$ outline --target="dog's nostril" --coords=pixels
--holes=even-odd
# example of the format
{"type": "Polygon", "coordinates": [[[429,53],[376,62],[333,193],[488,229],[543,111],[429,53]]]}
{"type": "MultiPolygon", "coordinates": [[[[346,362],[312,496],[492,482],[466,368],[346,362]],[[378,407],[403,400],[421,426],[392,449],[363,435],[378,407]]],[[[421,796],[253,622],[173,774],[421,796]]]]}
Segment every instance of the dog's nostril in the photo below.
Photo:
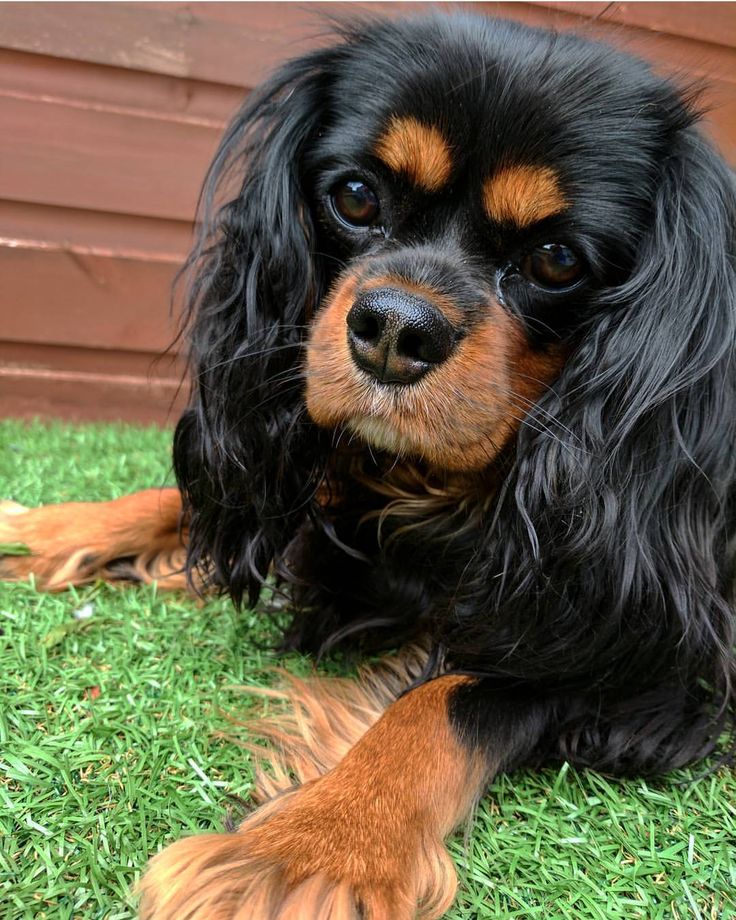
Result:
{"type": "Polygon", "coordinates": [[[353,313],[352,311],[348,318],[348,325],[354,336],[368,343],[376,342],[379,338],[382,330],[382,325],[376,316],[366,313],[353,313]]]}
{"type": "Polygon", "coordinates": [[[396,350],[399,355],[405,357],[415,360],[424,362],[433,360],[427,354],[426,342],[418,333],[411,331],[406,331],[399,334],[396,350]]]}

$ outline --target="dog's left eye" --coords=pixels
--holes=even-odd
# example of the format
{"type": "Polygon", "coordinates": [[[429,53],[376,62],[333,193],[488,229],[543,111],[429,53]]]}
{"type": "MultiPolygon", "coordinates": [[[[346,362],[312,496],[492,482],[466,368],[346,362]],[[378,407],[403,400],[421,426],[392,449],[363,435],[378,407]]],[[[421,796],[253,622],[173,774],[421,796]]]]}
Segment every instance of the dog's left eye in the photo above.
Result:
{"type": "Polygon", "coordinates": [[[331,200],[336,213],[347,224],[357,227],[365,227],[374,223],[380,212],[380,204],[377,195],[365,182],[356,179],[342,182],[335,186],[330,195],[331,200]]]}
{"type": "Polygon", "coordinates": [[[548,243],[536,247],[523,258],[521,265],[524,275],[532,281],[547,289],[561,289],[570,287],[582,278],[585,270],[585,265],[581,257],[569,247],[558,243],[548,243]]]}

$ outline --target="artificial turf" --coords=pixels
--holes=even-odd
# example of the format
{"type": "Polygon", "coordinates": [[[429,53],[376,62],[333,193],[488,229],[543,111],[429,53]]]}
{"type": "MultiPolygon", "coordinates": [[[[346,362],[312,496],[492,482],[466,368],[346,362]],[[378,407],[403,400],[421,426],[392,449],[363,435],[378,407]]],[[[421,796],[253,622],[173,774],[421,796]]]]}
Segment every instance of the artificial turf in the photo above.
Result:
{"type": "MultiPolygon", "coordinates": [[[[169,841],[198,830],[220,829],[232,797],[246,798],[251,780],[248,756],[220,732],[236,733],[228,716],[254,706],[234,686],[268,683],[274,624],[250,612],[236,613],[226,600],[201,602],[149,588],[117,588],[100,585],[56,595],[37,594],[29,584],[0,585],[0,918],[121,919],[136,915],[131,889],[148,857],[169,841]]],[[[695,768],[653,781],[624,782],[565,768],[499,778],[480,807],[471,831],[450,842],[460,875],[460,895],[448,918],[556,917],[582,919],[736,918],[736,774],[724,767],[693,782],[703,769],[695,768]]],[[[76,426],[0,421],[0,495],[30,505],[53,501],[106,498],[170,481],[168,432],[115,425],[76,426]]],[[[286,665],[300,670],[309,666],[292,655],[286,665]]]]}

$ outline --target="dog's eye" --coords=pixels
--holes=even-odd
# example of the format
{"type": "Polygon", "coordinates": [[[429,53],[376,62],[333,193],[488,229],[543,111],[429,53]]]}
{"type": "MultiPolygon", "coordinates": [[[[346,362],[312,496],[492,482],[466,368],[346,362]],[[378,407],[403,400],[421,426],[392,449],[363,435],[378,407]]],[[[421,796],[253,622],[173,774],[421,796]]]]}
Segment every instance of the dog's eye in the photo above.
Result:
{"type": "Polygon", "coordinates": [[[373,223],[378,216],[380,209],[379,199],[370,187],[361,180],[348,180],[338,184],[331,192],[331,198],[335,211],[341,219],[351,226],[364,227],[373,223]]]}
{"type": "Polygon", "coordinates": [[[547,243],[537,247],[525,256],[521,265],[524,275],[532,281],[543,287],[553,289],[561,289],[572,286],[582,277],[585,267],[581,258],[570,248],[562,244],[554,243],[547,243]]]}

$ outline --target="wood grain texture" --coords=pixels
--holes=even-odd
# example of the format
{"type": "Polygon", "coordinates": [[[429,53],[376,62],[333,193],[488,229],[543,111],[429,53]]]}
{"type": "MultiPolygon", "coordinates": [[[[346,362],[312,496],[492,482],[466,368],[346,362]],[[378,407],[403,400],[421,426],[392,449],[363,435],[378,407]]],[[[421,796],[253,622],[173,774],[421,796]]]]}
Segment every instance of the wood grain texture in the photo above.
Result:
{"type": "Polygon", "coordinates": [[[107,349],[92,349],[0,341],[0,416],[31,417],[61,417],[76,421],[112,421],[119,420],[173,426],[185,404],[187,391],[182,361],[174,355],[159,357],[149,353],[107,349]]]}
{"type": "Polygon", "coordinates": [[[729,47],[736,48],[736,9],[732,2],[683,2],[679,3],[663,2],[571,2],[540,2],[535,4],[553,10],[563,10],[574,14],[635,27],[729,47]]]}
{"type": "Polygon", "coordinates": [[[9,2],[3,5],[0,46],[36,53],[179,77],[245,86],[259,82],[276,63],[330,41],[328,17],[351,18],[358,11],[377,16],[396,15],[433,4],[385,3],[290,3],[156,2],[91,4],[70,2],[34,4],[32,16],[26,3],[9,2]]]}

